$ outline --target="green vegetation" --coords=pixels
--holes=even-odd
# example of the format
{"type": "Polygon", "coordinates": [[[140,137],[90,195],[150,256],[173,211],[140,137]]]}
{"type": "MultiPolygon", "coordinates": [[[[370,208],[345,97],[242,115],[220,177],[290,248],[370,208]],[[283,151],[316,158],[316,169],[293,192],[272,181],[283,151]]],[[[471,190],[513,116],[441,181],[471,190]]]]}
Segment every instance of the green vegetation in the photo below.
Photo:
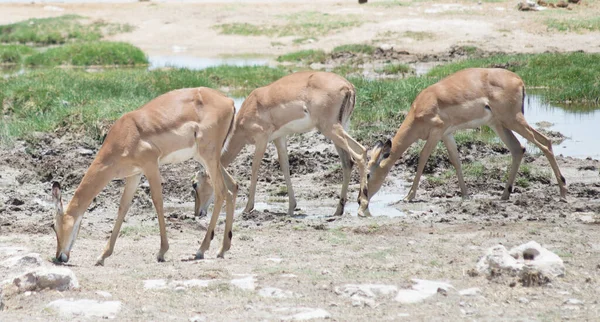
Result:
{"type": "Polygon", "coordinates": [[[134,28],[129,25],[124,25],[108,23],[101,21],[97,21],[87,24],[82,24],[80,21],[86,18],[76,15],[65,15],[57,17],[35,19],[30,19],[20,22],[0,26],[0,42],[7,43],[15,43],[43,45],[61,44],[74,41],[93,41],[101,39],[103,35],[130,31],[134,28]]]}
{"type": "Polygon", "coordinates": [[[412,68],[407,65],[403,64],[388,64],[383,67],[384,68],[378,72],[380,72],[391,75],[398,74],[406,74],[411,72],[412,68]]]}
{"type": "Polygon", "coordinates": [[[0,64],[17,64],[21,63],[25,55],[31,55],[34,51],[33,49],[27,46],[23,45],[0,45],[0,64]]]}
{"type": "Polygon", "coordinates": [[[376,48],[370,45],[364,44],[346,44],[348,45],[343,45],[335,47],[332,52],[332,53],[345,52],[360,53],[370,55],[374,52],[376,48]]]}
{"type": "Polygon", "coordinates": [[[46,51],[40,52],[28,57],[25,62],[27,66],[49,66],[64,65],[81,66],[100,65],[104,66],[111,65],[143,65],[148,63],[145,55],[139,48],[127,43],[93,41],[95,42],[75,43],[47,49],[46,51]]]}
{"type": "Polygon", "coordinates": [[[328,55],[322,50],[314,50],[305,50],[289,53],[278,57],[277,60],[279,62],[304,62],[309,64],[315,62],[323,62],[327,59],[328,55]]]}
{"type": "Polygon", "coordinates": [[[152,99],[170,90],[188,87],[205,86],[215,88],[226,86],[231,88],[233,93],[245,95],[257,87],[265,85],[285,75],[285,70],[263,67],[246,67],[222,66],[199,71],[181,70],[155,71],[150,72],[140,69],[118,70],[109,70],[99,73],[90,73],[80,70],[49,69],[29,71],[23,75],[0,79],[0,100],[4,117],[0,122],[0,141],[6,142],[12,137],[23,137],[34,131],[49,132],[60,128],[81,132],[99,139],[101,130],[96,126],[100,120],[115,120],[124,113],[135,109],[152,99]]]}
{"type": "Polygon", "coordinates": [[[431,39],[435,38],[435,34],[430,32],[414,31],[407,31],[402,34],[403,37],[411,38],[416,40],[420,40],[431,39]]]}
{"type": "Polygon", "coordinates": [[[546,20],[546,24],[549,30],[557,30],[563,32],[571,32],[592,31],[596,31],[600,30],[600,17],[593,17],[589,18],[585,18],[555,19],[554,18],[546,20]]]}
{"type": "Polygon", "coordinates": [[[353,15],[332,15],[318,12],[308,11],[293,14],[281,17],[285,20],[285,24],[265,25],[257,25],[246,23],[232,23],[216,25],[213,27],[221,33],[228,35],[259,36],[269,36],[274,37],[295,36],[312,37],[325,35],[332,32],[355,27],[361,25],[364,21],[357,16],[353,15]]]}
{"type": "Polygon", "coordinates": [[[370,6],[374,6],[379,7],[389,8],[401,6],[406,6],[410,4],[410,2],[404,2],[397,0],[389,0],[385,1],[374,2],[366,3],[370,6]]]}
{"type": "Polygon", "coordinates": [[[545,98],[552,102],[565,102],[600,103],[600,54],[592,54],[575,52],[571,53],[519,54],[515,55],[499,55],[487,58],[471,59],[434,68],[428,73],[427,77],[443,77],[464,68],[473,67],[502,67],[507,68],[522,77],[527,87],[542,87],[550,89],[544,92],[545,98]]]}

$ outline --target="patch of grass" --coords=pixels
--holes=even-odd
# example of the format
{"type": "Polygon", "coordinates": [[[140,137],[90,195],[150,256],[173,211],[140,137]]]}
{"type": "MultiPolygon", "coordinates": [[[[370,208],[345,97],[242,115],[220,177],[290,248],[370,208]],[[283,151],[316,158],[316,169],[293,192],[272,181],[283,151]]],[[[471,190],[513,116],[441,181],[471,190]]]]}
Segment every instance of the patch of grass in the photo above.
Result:
{"type": "Polygon", "coordinates": [[[355,27],[360,25],[366,21],[355,15],[331,15],[324,13],[313,11],[307,11],[280,17],[285,20],[285,24],[275,25],[257,25],[246,23],[232,23],[216,25],[212,28],[218,29],[221,34],[232,35],[255,36],[267,36],[276,37],[295,36],[312,37],[326,35],[332,32],[355,27]]]}
{"type": "Polygon", "coordinates": [[[282,55],[277,58],[277,62],[303,62],[308,64],[316,62],[323,62],[327,59],[328,55],[322,50],[315,50],[309,49],[311,50],[303,50],[282,55]]]}
{"type": "Polygon", "coordinates": [[[131,25],[124,25],[108,23],[104,21],[95,21],[86,25],[80,22],[86,18],[76,15],[63,15],[63,16],[47,18],[35,18],[11,24],[0,26],[0,42],[7,43],[15,43],[43,45],[61,44],[74,41],[93,41],[101,39],[104,34],[110,35],[122,32],[128,32],[134,29],[131,25]]]}
{"type": "Polygon", "coordinates": [[[388,1],[384,1],[372,2],[366,4],[369,6],[378,7],[391,8],[401,6],[406,6],[410,5],[410,2],[404,2],[397,0],[386,0],[388,1]]]}
{"type": "Polygon", "coordinates": [[[61,65],[82,66],[101,65],[99,66],[120,65],[126,65],[130,66],[137,65],[146,65],[148,61],[144,53],[138,48],[128,43],[94,41],[96,42],[74,43],[51,48],[45,51],[37,53],[28,57],[25,62],[27,66],[52,66],[61,65]]]}
{"type": "Polygon", "coordinates": [[[32,48],[24,45],[0,45],[0,64],[18,64],[22,62],[24,56],[32,54],[34,51],[32,48]]]}
{"type": "Polygon", "coordinates": [[[546,24],[549,30],[555,30],[563,32],[573,32],[592,31],[596,31],[600,30],[600,17],[592,17],[590,18],[581,18],[559,19],[552,18],[545,21],[545,25],[546,24]]]}
{"type": "Polygon", "coordinates": [[[433,39],[435,38],[435,34],[430,32],[416,31],[407,31],[402,34],[403,37],[405,37],[417,40],[433,39]]]}
{"type": "Polygon", "coordinates": [[[600,54],[593,54],[577,52],[569,53],[520,54],[514,55],[498,55],[486,58],[470,59],[446,65],[435,67],[426,75],[432,77],[443,77],[462,69],[472,67],[504,67],[520,75],[528,87],[545,87],[550,89],[543,95],[549,102],[559,102],[600,103],[600,97],[600,54]]]}
{"type": "Polygon", "coordinates": [[[381,72],[390,75],[401,74],[405,74],[409,73],[413,70],[410,66],[403,64],[387,64],[378,72],[381,72]]]}
{"type": "Polygon", "coordinates": [[[464,172],[465,176],[479,179],[484,177],[485,175],[485,167],[481,162],[477,161],[470,164],[465,164],[464,168],[464,172]]]}
{"type": "Polygon", "coordinates": [[[373,46],[365,44],[348,44],[344,45],[338,46],[333,49],[332,53],[345,52],[359,53],[371,55],[374,52],[376,48],[373,46]]]}
{"type": "Polygon", "coordinates": [[[36,131],[45,132],[59,130],[83,133],[100,140],[101,129],[95,124],[115,120],[124,113],[135,109],[154,98],[173,89],[202,86],[217,88],[225,86],[235,89],[239,94],[246,95],[257,87],[263,86],[287,74],[284,70],[265,67],[249,67],[221,66],[200,71],[193,71],[182,69],[162,71],[148,71],[140,69],[108,70],[101,73],[88,73],[82,70],[47,69],[31,71],[22,75],[0,79],[0,108],[4,116],[0,121],[0,134],[4,143],[12,137],[24,137],[29,133],[36,131]]]}
{"type": "Polygon", "coordinates": [[[339,75],[346,76],[358,73],[362,70],[361,68],[355,65],[349,64],[340,64],[342,65],[335,66],[332,72],[337,74],[339,75]]]}
{"type": "Polygon", "coordinates": [[[294,38],[292,42],[297,45],[306,43],[313,42],[317,41],[318,39],[311,37],[302,37],[300,38],[294,38]]]}

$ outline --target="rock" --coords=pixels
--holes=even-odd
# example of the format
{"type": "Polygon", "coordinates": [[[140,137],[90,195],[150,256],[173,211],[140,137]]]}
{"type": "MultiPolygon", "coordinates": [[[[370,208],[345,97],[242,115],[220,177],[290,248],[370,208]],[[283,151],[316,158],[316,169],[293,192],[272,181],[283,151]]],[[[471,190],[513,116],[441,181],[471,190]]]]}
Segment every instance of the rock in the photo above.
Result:
{"type": "Polygon", "coordinates": [[[16,246],[3,246],[5,247],[0,247],[0,257],[4,258],[21,254],[25,254],[28,250],[27,248],[16,246]]]}
{"type": "Polygon", "coordinates": [[[497,270],[508,273],[512,276],[514,276],[523,269],[523,264],[517,262],[515,258],[510,255],[506,248],[502,245],[498,245],[493,247],[489,248],[485,255],[481,258],[477,264],[476,268],[479,273],[487,274],[489,276],[494,274],[496,269],[497,270]]]}
{"type": "Polygon", "coordinates": [[[569,3],[578,4],[579,4],[581,0],[568,0],[569,3]]]}
{"type": "Polygon", "coordinates": [[[190,318],[189,317],[189,322],[202,322],[206,321],[206,317],[198,315],[196,315],[194,316],[190,318]]]}
{"type": "Polygon", "coordinates": [[[518,299],[519,303],[526,304],[530,302],[527,298],[521,297],[518,299]]]}
{"type": "Polygon", "coordinates": [[[285,291],[281,289],[272,287],[266,287],[259,290],[258,293],[259,296],[269,298],[290,298],[295,296],[293,292],[289,291],[285,291]]]}
{"type": "Polygon", "coordinates": [[[393,50],[393,45],[391,44],[382,44],[378,47],[383,51],[386,51],[393,50]]]}
{"type": "Polygon", "coordinates": [[[43,267],[31,271],[7,281],[3,282],[3,284],[7,284],[19,293],[29,291],[48,289],[62,291],[75,289],[79,288],[78,280],[75,275],[70,269],[61,267],[53,267],[47,268],[43,267]]]}
{"type": "Polygon", "coordinates": [[[241,289],[246,290],[255,290],[255,280],[254,276],[250,275],[245,277],[231,280],[231,284],[241,289]]]}
{"type": "Polygon", "coordinates": [[[9,258],[1,262],[0,263],[0,267],[4,267],[6,275],[2,274],[0,278],[7,278],[9,273],[16,273],[29,270],[35,268],[42,266],[44,262],[40,254],[34,253],[30,253],[21,255],[9,258]]]}
{"type": "Polygon", "coordinates": [[[562,304],[569,305],[574,305],[583,306],[584,304],[584,302],[580,300],[572,298],[567,300],[562,304]]]}
{"type": "Polygon", "coordinates": [[[397,287],[393,285],[377,284],[347,284],[342,287],[336,288],[335,292],[339,295],[350,297],[357,294],[361,296],[371,298],[375,298],[379,296],[386,296],[394,294],[398,291],[397,287]]]}
{"type": "Polygon", "coordinates": [[[470,289],[466,289],[459,291],[459,295],[464,296],[476,296],[481,294],[481,289],[479,288],[468,288],[470,289]]]}
{"type": "Polygon", "coordinates": [[[276,263],[281,263],[282,261],[282,259],[280,258],[268,258],[265,260],[270,261],[276,263]]]}
{"type": "Polygon", "coordinates": [[[281,317],[281,320],[303,321],[307,320],[318,319],[328,319],[331,317],[330,313],[322,309],[318,309],[302,307],[300,308],[295,308],[290,310],[296,311],[297,313],[290,315],[281,317]]]}
{"type": "Polygon", "coordinates": [[[67,318],[80,317],[78,316],[87,317],[93,317],[114,319],[120,310],[122,305],[120,301],[113,301],[99,302],[95,300],[85,299],[78,300],[68,299],[60,299],[52,302],[47,305],[47,308],[56,312],[61,316],[67,318]]]}
{"type": "Polygon", "coordinates": [[[4,309],[3,296],[3,292],[1,288],[0,291],[0,311],[3,311],[4,309]]]}
{"type": "Polygon", "coordinates": [[[525,268],[538,271],[544,275],[550,277],[555,277],[564,276],[565,272],[565,267],[561,258],[557,255],[541,246],[541,245],[534,241],[527,242],[528,243],[512,248],[508,254],[525,264],[525,268]]]}
{"type": "Polygon", "coordinates": [[[178,292],[181,292],[189,288],[200,288],[207,287],[211,283],[218,280],[202,280],[198,279],[184,280],[175,280],[168,282],[163,279],[158,279],[154,280],[144,280],[144,290],[160,290],[169,288],[174,290],[178,292]]]}
{"type": "Polygon", "coordinates": [[[112,296],[112,294],[108,292],[104,291],[96,291],[95,293],[100,296],[101,296],[105,298],[111,298],[112,296]]]}
{"type": "Polygon", "coordinates": [[[81,149],[78,149],[78,153],[83,156],[90,156],[94,154],[94,152],[92,150],[83,148],[79,148],[81,149]]]}
{"type": "Polygon", "coordinates": [[[18,206],[24,205],[26,203],[22,200],[17,198],[9,198],[11,199],[7,200],[5,204],[9,205],[18,206]]]}
{"type": "Polygon", "coordinates": [[[449,284],[444,282],[432,281],[417,279],[411,280],[417,284],[412,286],[412,289],[404,289],[400,290],[395,298],[395,300],[401,303],[406,304],[418,303],[436,294],[441,290],[447,293],[449,289],[453,289],[453,286],[449,284]]]}
{"type": "Polygon", "coordinates": [[[566,8],[568,7],[568,3],[563,0],[561,0],[556,3],[556,7],[562,8],[566,8]]]}
{"type": "Polygon", "coordinates": [[[166,280],[162,279],[157,279],[159,280],[144,280],[144,288],[145,290],[154,289],[163,289],[167,288],[167,284],[166,280]]]}

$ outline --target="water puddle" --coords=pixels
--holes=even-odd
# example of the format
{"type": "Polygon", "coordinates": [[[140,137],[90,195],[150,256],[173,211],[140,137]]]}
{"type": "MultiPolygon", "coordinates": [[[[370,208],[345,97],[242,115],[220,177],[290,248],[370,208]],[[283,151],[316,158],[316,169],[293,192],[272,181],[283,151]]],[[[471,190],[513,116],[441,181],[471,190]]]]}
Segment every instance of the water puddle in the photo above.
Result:
{"type": "MultiPolygon", "coordinates": [[[[554,154],[560,155],[581,158],[591,157],[595,159],[600,159],[600,140],[598,140],[598,127],[600,124],[600,107],[589,107],[573,105],[566,107],[557,106],[552,104],[545,103],[542,95],[532,94],[527,94],[525,101],[525,117],[528,123],[535,128],[540,128],[539,122],[548,122],[552,125],[543,128],[547,130],[560,132],[567,137],[562,143],[553,145],[554,154]]],[[[518,135],[519,140],[531,151],[539,152],[538,148],[518,135]]]]}
{"type": "Polygon", "coordinates": [[[269,61],[268,59],[260,58],[206,58],[190,56],[151,56],[148,58],[149,62],[149,69],[152,70],[154,69],[171,67],[176,68],[185,68],[193,70],[200,70],[223,65],[238,66],[263,66],[268,65],[269,61]]]}

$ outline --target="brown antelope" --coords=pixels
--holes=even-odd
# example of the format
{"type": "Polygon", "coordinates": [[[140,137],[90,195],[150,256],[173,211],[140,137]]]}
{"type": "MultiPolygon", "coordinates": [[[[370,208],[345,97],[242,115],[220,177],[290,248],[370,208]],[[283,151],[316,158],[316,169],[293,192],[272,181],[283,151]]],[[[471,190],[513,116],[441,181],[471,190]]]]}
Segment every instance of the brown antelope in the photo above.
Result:
{"type": "MultiPolygon", "coordinates": [[[[344,78],[331,72],[297,72],[284,77],[267,86],[253,90],[243,103],[236,117],[234,131],[221,157],[221,162],[226,168],[247,144],[255,144],[255,152],[252,165],[252,174],[248,201],[244,213],[253,210],[259,167],[268,143],[274,141],[278,154],[279,160],[286,182],[289,199],[288,215],[292,215],[296,207],[296,203],[290,177],[286,138],[290,134],[306,132],[315,129],[319,130],[324,136],[332,140],[341,159],[343,171],[343,183],[339,203],[334,215],[342,215],[347,198],[348,186],[351,176],[353,161],[357,163],[360,173],[360,188],[358,200],[360,206],[358,212],[359,216],[369,216],[368,201],[364,188],[366,183],[366,150],[346,132],[355,103],[355,90],[353,85],[344,78]]],[[[199,173],[197,177],[198,184],[194,184],[196,195],[195,213],[202,215],[208,207],[212,192],[212,187],[205,174],[199,173]]]]}
{"type": "Polygon", "coordinates": [[[238,186],[221,165],[220,161],[221,149],[233,128],[235,111],[233,101],[217,91],[207,88],[191,88],[171,91],[152,100],[137,110],[125,114],[117,120],[108,133],[105,140],[96,157],[85,174],[65,212],[62,206],[60,185],[56,182],[52,185],[52,193],[57,212],[54,227],[57,240],[56,261],[67,262],[72,248],[80,228],[83,214],[95,196],[114,178],[125,178],[125,187],[120,201],[117,218],[109,240],[102,254],[98,257],[96,265],[104,265],[104,259],[111,255],[123,221],[143,173],[149,182],[153,203],[157,212],[161,241],[160,249],[157,255],[157,261],[162,262],[169,247],[163,210],[163,200],[159,165],[180,162],[193,158],[202,162],[215,186],[215,206],[205,238],[196,254],[196,258],[203,258],[204,253],[210,246],[218,216],[224,199],[226,200],[226,223],[223,245],[217,256],[222,257],[231,246],[233,213],[238,186]]]}
{"type": "Polygon", "coordinates": [[[419,139],[426,140],[426,144],[421,151],[416,174],[410,191],[405,200],[410,201],[415,198],[420,178],[428,158],[439,141],[443,141],[448,151],[450,161],[456,170],[458,181],[463,198],[469,197],[464,181],[456,144],[452,134],[458,129],[475,128],[485,125],[490,126],[510,150],[512,161],[507,182],[501,200],[507,200],[512,192],[513,184],[525,149],[512,132],[516,132],[537,146],[545,154],[558,181],[561,200],[566,201],[566,182],[560,171],[554,156],[550,140],[531,127],[524,118],[524,107],[525,87],[521,78],[514,73],[504,69],[488,68],[470,68],[455,73],[428,87],[420,93],[412,104],[406,117],[392,140],[388,140],[383,144],[380,140],[370,152],[370,160],[368,166],[368,185],[369,199],[379,190],[386,176],[394,164],[411,144],[419,139]]]}

